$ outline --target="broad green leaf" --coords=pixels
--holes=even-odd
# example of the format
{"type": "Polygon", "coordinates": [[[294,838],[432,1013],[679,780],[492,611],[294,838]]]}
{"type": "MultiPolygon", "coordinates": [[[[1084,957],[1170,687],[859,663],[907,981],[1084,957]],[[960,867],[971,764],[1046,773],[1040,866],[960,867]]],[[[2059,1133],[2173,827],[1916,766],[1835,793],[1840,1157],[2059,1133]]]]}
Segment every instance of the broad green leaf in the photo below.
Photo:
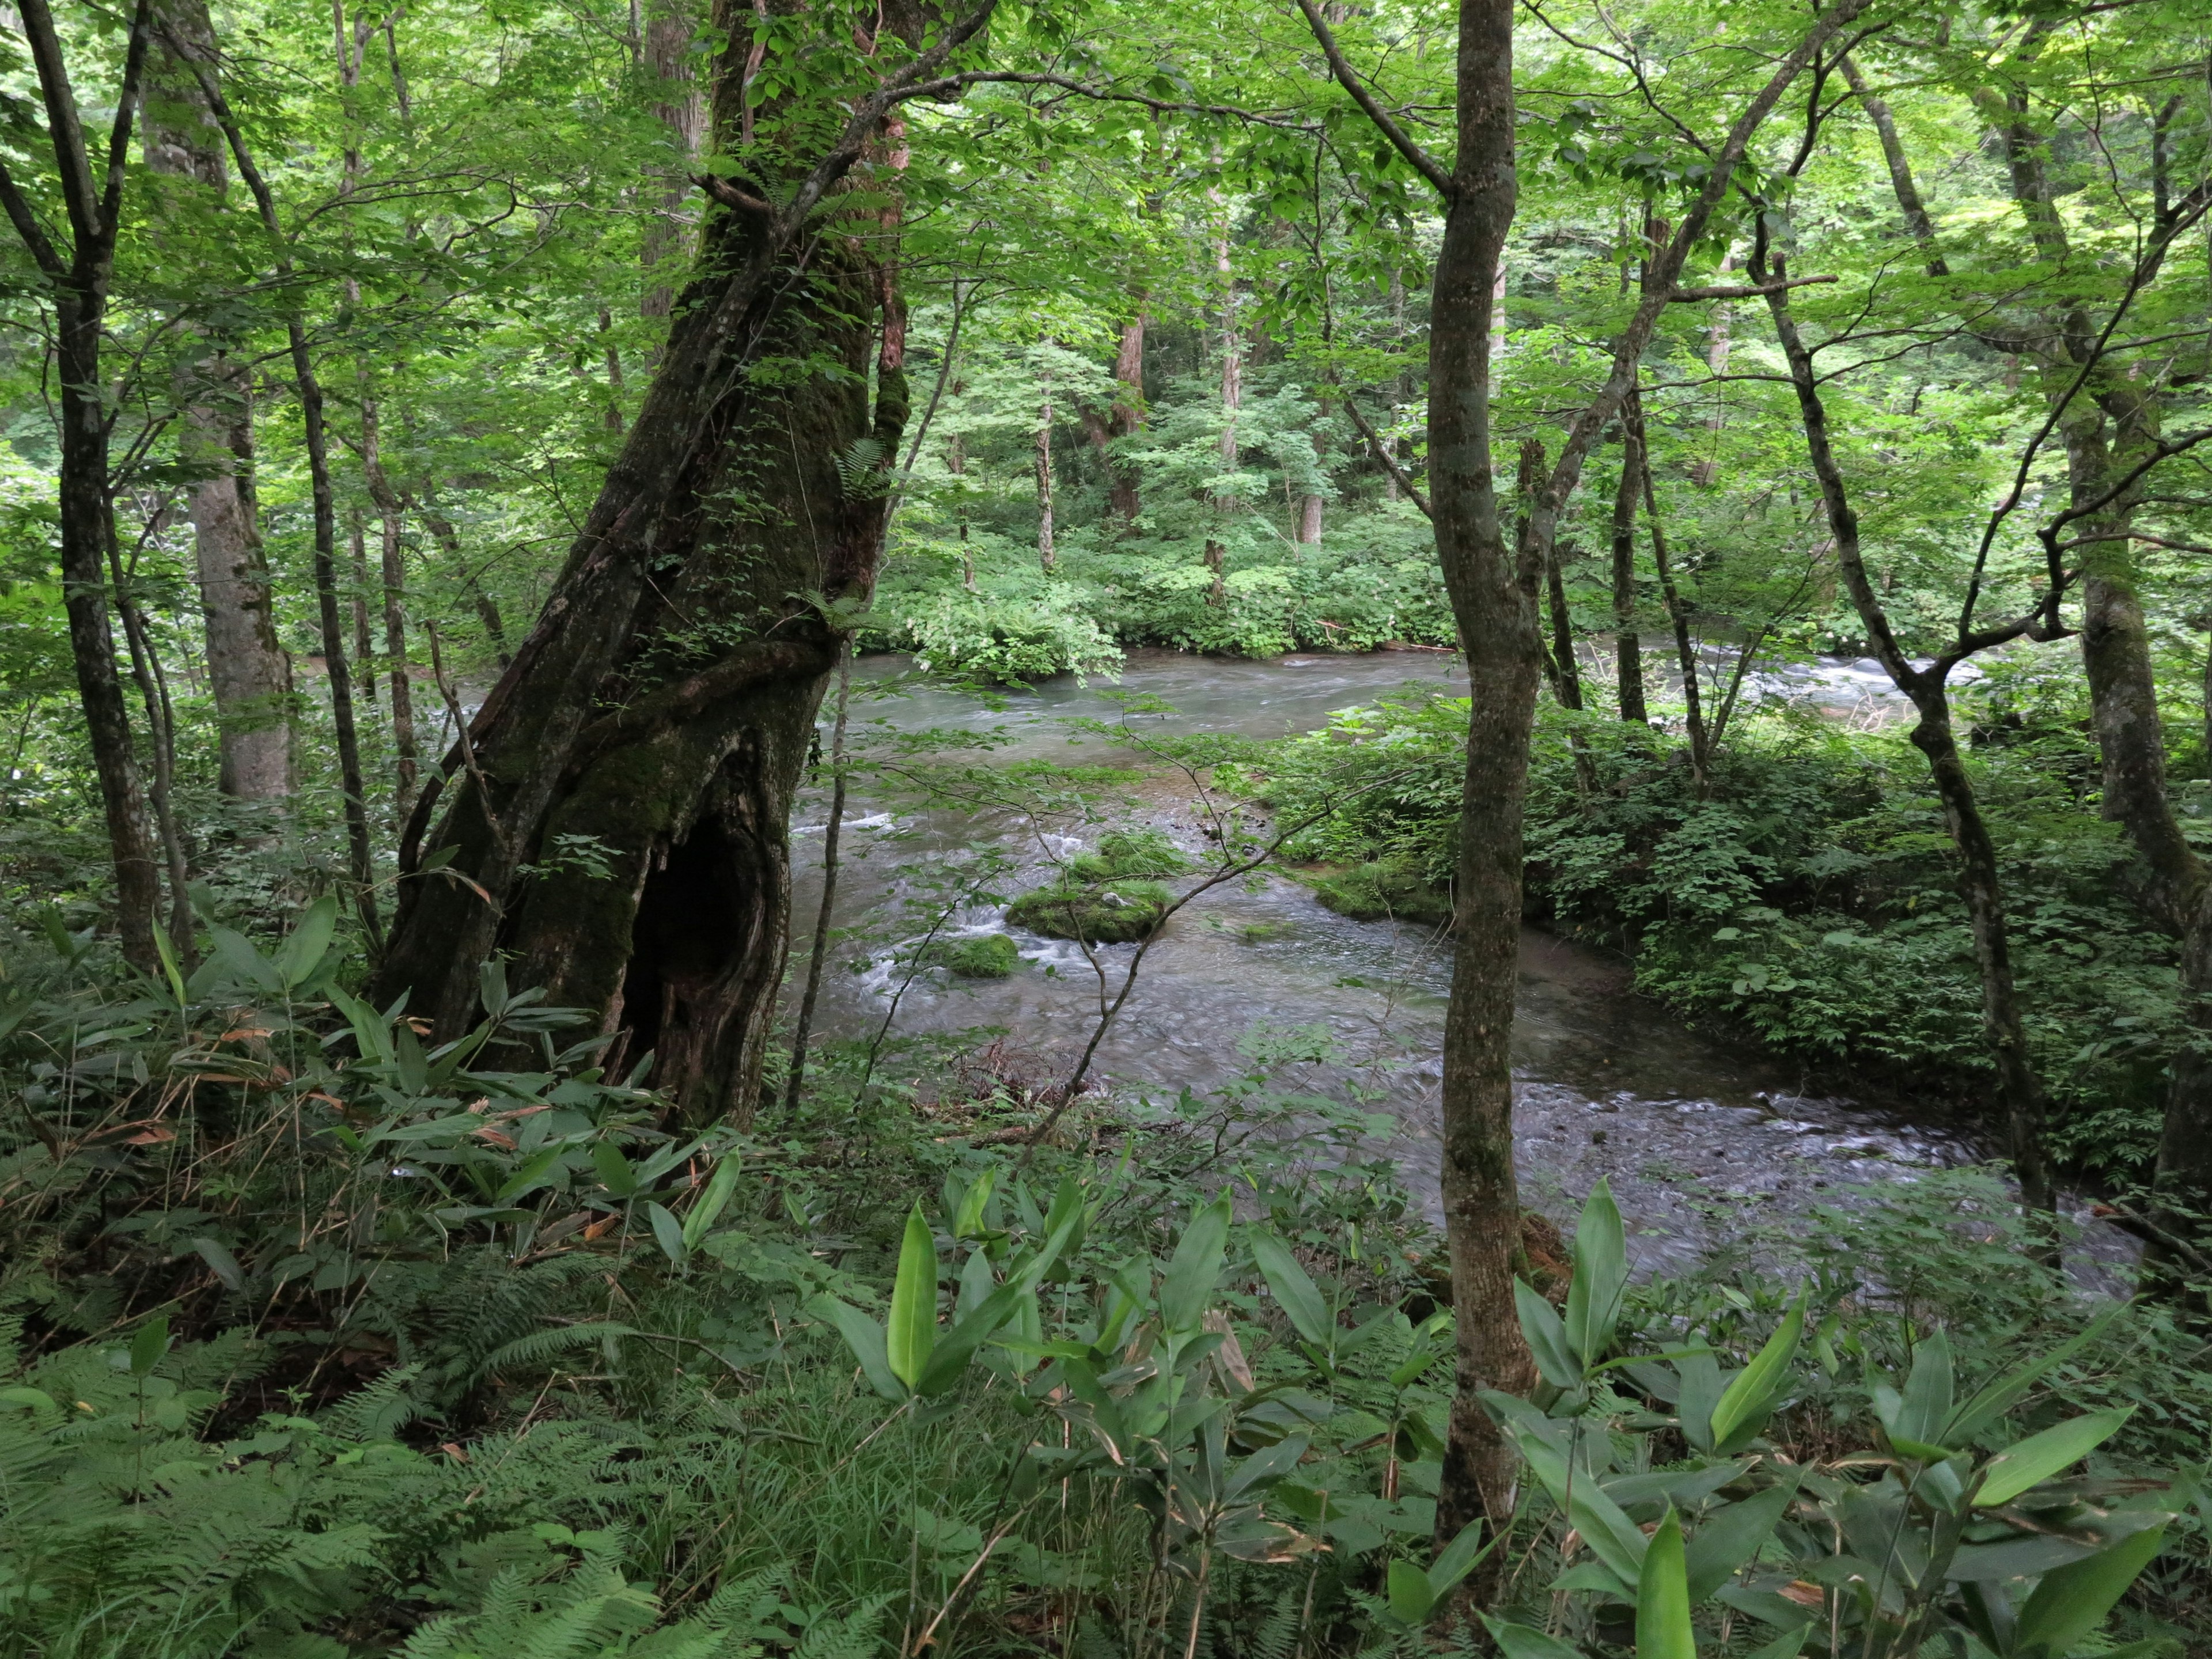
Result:
{"type": "Polygon", "coordinates": [[[1691,1601],[1700,1602],[1715,1594],[1747,1562],[1752,1560],[1778,1525],[1796,1491],[1796,1480],[1794,1477],[1742,1501],[1724,1505],[1705,1518],[1685,1547],[1686,1571],[1691,1601]]]}
{"type": "Polygon", "coordinates": [[[2090,1558],[2046,1572],[2020,1613],[2013,1650],[2024,1655],[2040,1653],[2051,1659],[2062,1659],[2081,1640],[2100,1626],[2109,1612],[2163,1547],[2165,1530],[2163,1525],[2136,1534],[2090,1558]]]}
{"type": "Polygon", "coordinates": [[[1585,1368],[1598,1362],[1611,1342],[1627,1279],[1624,1226],[1607,1181],[1601,1176],[1584,1206],[1572,1242],[1573,1273],[1565,1310],[1565,1336],[1585,1368]]]}
{"type": "Polygon", "coordinates": [[[1528,1626],[1503,1621],[1486,1613],[1480,1616],[1504,1659],[1584,1659],[1580,1650],[1562,1640],[1528,1626]]]}
{"type": "Polygon", "coordinates": [[[2085,1414],[2023,1440],[1990,1460],[1972,1501],[1978,1506],[2001,1505],[2081,1459],[2122,1427],[2133,1413],[2133,1407],[2085,1414]]]}
{"type": "Polygon", "coordinates": [[[1917,1345],[1905,1388],[1893,1421],[1887,1425],[1893,1434],[1926,1445],[1938,1442],[1954,1405],[1954,1364],[1947,1335],[1940,1327],[1917,1345]]]}
{"type": "Polygon", "coordinates": [[[1256,1262],[1272,1292],[1298,1334],[1318,1346],[1326,1346],[1334,1333],[1334,1322],[1322,1296],[1286,1243],[1271,1231],[1253,1226],[1247,1234],[1256,1262]]]}
{"type": "Polygon", "coordinates": [[[1796,1659],[1811,1632],[1813,1626],[1808,1623],[1800,1625],[1777,1639],[1753,1651],[1747,1659],[1796,1659]]]}
{"type": "Polygon", "coordinates": [[[1437,1601],[1425,1571],[1408,1562],[1395,1559],[1389,1563],[1387,1581],[1389,1607],[1393,1615],[1407,1625],[1418,1626],[1425,1623],[1437,1601]]]}
{"type": "Polygon", "coordinates": [[[1307,1450],[1310,1442],[1303,1437],[1291,1437],[1249,1455],[1230,1471],[1223,1489],[1224,1498],[1234,1500],[1266,1489],[1295,1468],[1307,1450]]]}
{"type": "Polygon", "coordinates": [[[888,1360],[892,1373],[910,1390],[920,1382],[936,1341],[939,1263],[933,1236],[918,1199],[908,1215],[896,1275],[886,1331],[888,1360]]]}
{"type": "Polygon", "coordinates": [[[1669,1507],[1645,1552],[1638,1580],[1636,1621],[1637,1659],[1698,1659],[1686,1573],[1685,1550],[1678,1515],[1669,1507]]]}
{"type": "Polygon", "coordinates": [[[310,982],[321,969],[333,938],[339,913],[337,898],[326,894],[311,904],[287,938],[277,953],[276,967],[286,988],[295,990],[310,982]]]}
{"type": "Polygon", "coordinates": [[[672,1214],[657,1201],[647,1204],[648,1218],[657,1242],[672,1262],[680,1266],[684,1263],[687,1254],[681,1225],[672,1214]]]}
{"type": "Polygon", "coordinates": [[[953,1218],[953,1236],[957,1240],[979,1237],[984,1231],[984,1218],[988,1205],[994,1189],[999,1170],[997,1164],[987,1168],[964,1191],[953,1218]]]}
{"type": "Polygon", "coordinates": [[[192,1240],[193,1247],[228,1289],[234,1292],[244,1291],[246,1277],[243,1268],[233,1253],[215,1239],[203,1237],[192,1240]]]}
{"type": "Polygon", "coordinates": [[[836,1327],[851,1349],[869,1383],[883,1396],[896,1402],[910,1398],[909,1390],[889,1367],[884,1328],[865,1313],[836,1298],[824,1295],[816,1297],[806,1304],[808,1311],[836,1327]]]}
{"type": "Polygon", "coordinates": [[[1582,1366],[1571,1346],[1567,1328],[1547,1301],[1517,1277],[1513,1289],[1521,1327],[1539,1370],[1545,1380],[1563,1389],[1577,1387],[1583,1380],[1582,1366]]]}
{"type": "Polygon", "coordinates": [[[129,1351],[130,1370],[134,1377],[143,1379],[150,1375],[168,1348],[170,1328],[167,1315],[161,1315],[149,1321],[134,1334],[129,1351]]]}
{"type": "Polygon", "coordinates": [[[1789,1382],[1789,1369],[1802,1337],[1806,1298],[1802,1291],[1783,1323],[1747,1368],[1731,1382],[1712,1409],[1711,1432],[1715,1449],[1727,1450],[1740,1429],[1757,1430],[1789,1382]]]}
{"type": "Polygon", "coordinates": [[[542,1185],[548,1184],[555,1169],[562,1160],[565,1149],[557,1146],[538,1152],[514,1170],[496,1190],[494,1200],[497,1206],[507,1206],[542,1185]]]}
{"type": "Polygon", "coordinates": [[[742,1169],[742,1158],[734,1152],[725,1152],[719,1159],[705,1187],[684,1218],[683,1235],[687,1249],[696,1249],[729,1202],[742,1169]]]}
{"type": "Polygon", "coordinates": [[[621,1150],[610,1140],[599,1140],[592,1144],[592,1156],[595,1171],[603,1186],[616,1199],[626,1199],[636,1192],[640,1185],[636,1172],[621,1150]]]}
{"type": "Polygon", "coordinates": [[[1161,1285],[1158,1301],[1162,1328],[1171,1333],[1188,1333],[1198,1329],[1220,1273],[1231,1217],[1230,1199],[1224,1194],[1195,1213],[1186,1228],[1161,1285]]]}
{"type": "Polygon", "coordinates": [[[1487,1555],[1490,1547],[1483,1542],[1484,1526],[1480,1521],[1469,1522],[1437,1556],[1428,1571],[1431,1591],[1441,1600],[1487,1555]]]}
{"type": "Polygon", "coordinates": [[[980,1307],[996,1286],[989,1255],[980,1248],[970,1252],[959,1273],[954,1312],[956,1322],[980,1307]]]}

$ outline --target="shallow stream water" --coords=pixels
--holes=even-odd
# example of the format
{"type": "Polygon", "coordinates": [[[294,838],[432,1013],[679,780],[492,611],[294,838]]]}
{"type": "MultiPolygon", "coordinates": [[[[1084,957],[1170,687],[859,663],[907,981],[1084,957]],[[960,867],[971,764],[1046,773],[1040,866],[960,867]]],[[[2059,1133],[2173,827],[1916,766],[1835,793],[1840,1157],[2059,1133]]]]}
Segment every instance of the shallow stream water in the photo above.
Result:
{"type": "MultiPolygon", "coordinates": [[[[1514,1042],[1518,1166],[1529,1201],[1565,1218],[1601,1175],[1610,1178],[1643,1268],[1680,1267],[1747,1222],[1780,1220],[1850,1186],[1911,1181],[1929,1168],[1975,1159],[1984,1149],[1961,1127],[1830,1095],[1772,1055],[1696,1030],[1634,991],[1625,959],[1531,929],[1523,935],[1514,1042]]],[[[1206,1091],[1242,1069],[1237,1042],[1255,1024],[1326,1027],[1341,1059],[1295,1079],[1296,1087],[1357,1081],[1397,1126],[1382,1148],[1431,1215],[1437,1213],[1437,1097],[1449,954],[1432,930],[1407,924],[1354,921],[1324,908],[1303,885],[1273,877],[1216,888],[1173,918],[1147,955],[1136,988],[1101,1047],[1094,1073],[1123,1091],[1206,1091]]],[[[1116,686],[1059,681],[1010,695],[1001,708],[935,687],[854,705],[854,720],[1007,737],[994,763],[1046,758],[1065,765],[1134,765],[1093,738],[1072,747],[1064,720],[1118,718],[1114,691],[1160,699],[1176,712],[1131,717],[1155,729],[1276,737],[1322,726],[1330,713],[1416,684],[1453,685],[1449,659],[1413,652],[1231,661],[1138,651],[1116,686]]],[[[1044,1076],[1064,1075],[1098,1019],[1099,981],[1078,945],[1006,928],[1002,910],[979,903],[952,916],[946,935],[1012,932],[1024,960],[1009,980],[961,981],[896,968],[885,944],[866,970],[827,975],[818,1027],[828,1036],[865,1036],[880,1027],[895,993],[900,1032],[1002,1029],[1009,1048],[1044,1076]]],[[[1011,814],[899,813],[858,799],[848,809],[838,924],[878,922],[963,848],[995,841],[1034,871],[1004,884],[1017,891],[1049,872],[1035,827],[1011,814]]],[[[1812,699],[1838,718],[1866,720],[1870,689],[1858,665],[1835,663],[1772,689],[1812,699]]],[[[1125,821],[1156,825],[1191,849],[1201,845],[1187,793],[1162,780],[1129,787],[1125,821]]],[[[793,915],[802,947],[817,911],[823,799],[811,796],[794,816],[799,882],[793,915]]],[[[856,688],[908,667],[904,659],[867,659],[855,667],[856,688]]],[[[1100,947],[1113,990],[1136,947],[1100,947]]],[[[1064,855],[1098,827],[1052,842],[1064,855]]],[[[2094,1254],[2119,1253],[2107,1236],[2094,1254]]]]}

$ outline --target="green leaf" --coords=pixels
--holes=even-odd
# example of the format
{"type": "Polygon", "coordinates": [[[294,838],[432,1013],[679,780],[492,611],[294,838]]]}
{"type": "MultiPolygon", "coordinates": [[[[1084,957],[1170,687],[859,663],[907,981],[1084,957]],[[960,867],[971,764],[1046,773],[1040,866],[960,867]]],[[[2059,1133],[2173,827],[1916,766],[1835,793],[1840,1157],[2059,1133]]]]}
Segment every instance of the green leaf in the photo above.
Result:
{"type": "Polygon", "coordinates": [[[1645,1553],[1638,1580],[1636,1623],[1637,1659],[1697,1659],[1686,1569],[1684,1546],[1678,1514],[1669,1506],[1645,1553]]]}
{"type": "Polygon", "coordinates": [[[809,1312],[833,1325],[845,1340],[872,1387],[888,1400],[902,1402],[910,1397],[910,1390],[890,1370],[884,1327],[860,1310],[836,1298],[824,1295],[814,1297],[806,1305],[809,1312]]]}
{"type": "Polygon", "coordinates": [[[696,1250],[728,1203],[741,1170],[742,1158],[735,1152],[722,1154],[702,1192],[684,1219],[683,1238],[688,1250],[696,1250]]]}
{"type": "Polygon", "coordinates": [[[1431,1591],[1441,1600],[1476,1566],[1487,1553],[1489,1547],[1482,1542],[1483,1524],[1480,1520],[1468,1523],[1436,1558],[1428,1572],[1431,1591]]]}
{"type": "Polygon", "coordinates": [[[166,1315],[161,1315],[149,1321],[134,1334],[129,1350],[130,1369],[133,1377],[143,1379],[150,1375],[160,1360],[167,1353],[169,1344],[169,1322],[166,1315]]]}
{"type": "Polygon", "coordinates": [[[939,1263],[933,1232],[917,1199],[908,1218],[894,1285],[886,1333],[888,1360],[892,1373],[910,1390],[921,1381],[935,1343],[939,1263]]]}
{"type": "Polygon", "coordinates": [[[995,1186],[1000,1167],[994,1164],[985,1169],[963,1193],[953,1218],[952,1236],[957,1240],[979,1237],[984,1231],[984,1215],[995,1186]]]}
{"type": "Polygon", "coordinates": [[[1576,1388],[1583,1380],[1583,1369],[1571,1345],[1569,1332],[1548,1302],[1518,1277],[1513,1288],[1522,1329],[1543,1379],[1563,1389],[1576,1388]]]}
{"type": "Polygon", "coordinates": [[[516,1170],[497,1189],[494,1200],[495,1205],[507,1206],[542,1185],[547,1184],[556,1167],[561,1161],[566,1149],[558,1146],[547,1148],[534,1155],[516,1170]]]}
{"type": "Polygon", "coordinates": [[[1965,1445],[1978,1432],[2002,1416],[2038,1380],[2101,1335],[2106,1328],[2125,1310],[2126,1304],[2114,1304],[2074,1337],[2049,1353],[1986,1385],[1954,1412],[1939,1437],[1948,1445],[1965,1445]]]}
{"type": "Polygon", "coordinates": [[[156,919],[153,924],[155,940],[159,960],[178,1006],[181,1009],[186,1006],[188,1000],[187,989],[174,947],[166,929],[156,919]]]}
{"type": "Polygon", "coordinates": [[[1394,1559],[1389,1563],[1387,1579],[1389,1607],[1393,1615],[1407,1625],[1418,1626],[1425,1623],[1437,1601],[1426,1572],[1404,1559],[1394,1559]]]}
{"type": "Polygon", "coordinates": [[[1284,1241],[1269,1230],[1254,1227],[1248,1230],[1248,1240],[1264,1279],[1298,1335],[1318,1346],[1326,1346],[1334,1333],[1334,1321],[1317,1287],[1284,1241]]]}
{"type": "Polygon", "coordinates": [[[204,1237],[192,1240],[193,1247],[228,1289],[234,1292],[243,1291],[246,1275],[234,1254],[217,1241],[204,1237]]]}
{"type": "Polygon", "coordinates": [[[1752,1560],[1778,1525],[1796,1491],[1796,1480],[1794,1477],[1742,1501],[1724,1505],[1706,1516],[1686,1546],[1685,1562],[1691,1601],[1700,1602],[1715,1594],[1747,1562],[1752,1560]]]}
{"type": "Polygon", "coordinates": [[[2133,1413],[2133,1407],[2086,1414],[2034,1435],[1990,1460],[1972,1502],[1978,1506],[1993,1506],[2007,1502],[2084,1457],[2123,1426],[2133,1413]]]}
{"type": "Polygon", "coordinates": [[[339,913],[337,898],[326,895],[310,904],[280,948],[276,959],[276,967],[286,989],[296,989],[310,982],[321,969],[333,938],[339,913]]]}
{"type": "Polygon", "coordinates": [[[1565,1336],[1585,1367],[1597,1364],[1612,1340],[1628,1276],[1622,1218],[1604,1178],[1600,1177],[1583,1208],[1572,1243],[1574,1270],[1565,1310],[1565,1336]]]}
{"type": "Polygon", "coordinates": [[[1925,1445],[1937,1442],[1952,1412],[1954,1401],[1954,1364],[1947,1336],[1940,1327],[1917,1345],[1904,1394],[1893,1421],[1887,1425],[1893,1434],[1925,1445]]]}
{"type": "Polygon", "coordinates": [[[1563,1641],[1531,1627],[1504,1621],[1483,1613],[1482,1620],[1505,1659],[1583,1659],[1580,1650],[1563,1641]]]}
{"type": "Polygon", "coordinates": [[[1747,1659],[1796,1659],[1813,1626],[1807,1622],[1747,1655],[1747,1659]]]}
{"type": "Polygon", "coordinates": [[[611,1141],[601,1140],[593,1144],[591,1153],[596,1174],[605,1189],[616,1199],[627,1199],[637,1191],[640,1184],[636,1172],[623,1152],[611,1141]]]}
{"type": "Polygon", "coordinates": [[[1725,1450],[1740,1429],[1757,1430],[1789,1382],[1789,1370],[1802,1339],[1807,1297],[1802,1291],[1783,1323],[1747,1368],[1725,1389],[1711,1412],[1711,1437],[1715,1449],[1725,1450]]]}
{"type": "Polygon", "coordinates": [[[2020,1613],[2013,1650],[2024,1655],[2039,1653],[2059,1659],[2100,1626],[2112,1607],[2163,1547],[2165,1529],[2163,1525],[2137,1533],[2090,1558],[2046,1572],[2020,1613]]]}
{"type": "Polygon", "coordinates": [[[1198,1329],[1220,1273],[1231,1218],[1230,1199],[1225,1194],[1194,1213],[1176,1248],[1160,1288],[1158,1304],[1163,1328],[1171,1333],[1188,1333],[1198,1329]]]}
{"type": "Polygon", "coordinates": [[[681,1225],[674,1216],[658,1202],[649,1202],[647,1207],[648,1218],[657,1241],[672,1262],[680,1266],[685,1261],[686,1252],[681,1225]]]}

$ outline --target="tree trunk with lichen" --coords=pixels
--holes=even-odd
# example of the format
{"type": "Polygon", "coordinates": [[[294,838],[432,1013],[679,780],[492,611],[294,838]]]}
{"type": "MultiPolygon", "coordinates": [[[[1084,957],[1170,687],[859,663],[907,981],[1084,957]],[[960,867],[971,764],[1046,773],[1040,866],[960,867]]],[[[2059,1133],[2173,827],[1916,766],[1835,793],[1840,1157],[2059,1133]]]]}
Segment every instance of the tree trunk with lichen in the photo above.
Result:
{"type": "MultiPolygon", "coordinates": [[[[872,325],[888,297],[881,220],[842,210],[834,188],[798,232],[779,244],[768,181],[740,180],[709,210],[696,274],[679,300],[659,373],[543,613],[447,763],[444,799],[428,793],[403,837],[401,910],[378,984],[451,1036],[476,1018],[480,966],[499,952],[514,984],[544,987],[548,1002],[588,1010],[609,1038],[609,1069],[626,1070],[654,1055],[650,1074],[691,1121],[749,1117],[756,1103],[786,945],[790,879],[787,823],[825,678],[839,656],[841,617],[871,593],[884,536],[886,473],[908,413],[901,331],[887,328],[870,398],[872,325]]],[[[713,112],[718,151],[737,155],[746,118],[739,48],[724,55],[713,112]]],[[[714,28],[740,48],[750,40],[751,8],[720,0],[714,28]]],[[[885,26],[915,40],[920,17],[890,13],[885,26]]]]}

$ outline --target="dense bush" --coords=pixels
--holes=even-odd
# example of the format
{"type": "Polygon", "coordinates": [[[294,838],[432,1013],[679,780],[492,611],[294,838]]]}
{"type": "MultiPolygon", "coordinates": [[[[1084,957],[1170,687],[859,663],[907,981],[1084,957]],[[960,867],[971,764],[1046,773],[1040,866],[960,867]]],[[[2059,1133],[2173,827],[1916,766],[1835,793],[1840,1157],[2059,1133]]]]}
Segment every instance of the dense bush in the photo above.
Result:
{"type": "MultiPolygon", "coordinates": [[[[1697,798],[1681,740],[1547,705],[1532,769],[1527,836],[1530,908],[1556,927],[1632,950],[1641,988],[1689,1014],[1712,1017],[1867,1079],[1976,1103],[1990,1069],[1980,1024],[1980,987],[1948,836],[1921,757],[1898,727],[1856,732],[1784,705],[1739,719],[1719,755],[1711,798],[1697,798]],[[1574,762],[1579,743],[1598,786],[1586,791],[1574,762]]],[[[2182,1039],[2172,950],[2130,897],[2128,848],[2084,793],[2086,740],[2057,678],[2033,660],[1992,675],[1967,704],[1978,724],[1973,763],[2003,859],[2018,974],[2036,1060],[2057,1108],[2052,1146],[2078,1170],[2110,1178],[2145,1169],[2158,1136],[2165,1060],[2182,1039]]],[[[1465,703],[1445,696],[1410,695],[1337,715],[1325,730],[1285,742],[1243,781],[1290,817],[1347,794],[1346,804],[1291,843],[1292,854],[1345,868],[1322,875],[1322,890],[1376,909],[1374,869],[1443,888],[1453,866],[1465,703]]]]}

